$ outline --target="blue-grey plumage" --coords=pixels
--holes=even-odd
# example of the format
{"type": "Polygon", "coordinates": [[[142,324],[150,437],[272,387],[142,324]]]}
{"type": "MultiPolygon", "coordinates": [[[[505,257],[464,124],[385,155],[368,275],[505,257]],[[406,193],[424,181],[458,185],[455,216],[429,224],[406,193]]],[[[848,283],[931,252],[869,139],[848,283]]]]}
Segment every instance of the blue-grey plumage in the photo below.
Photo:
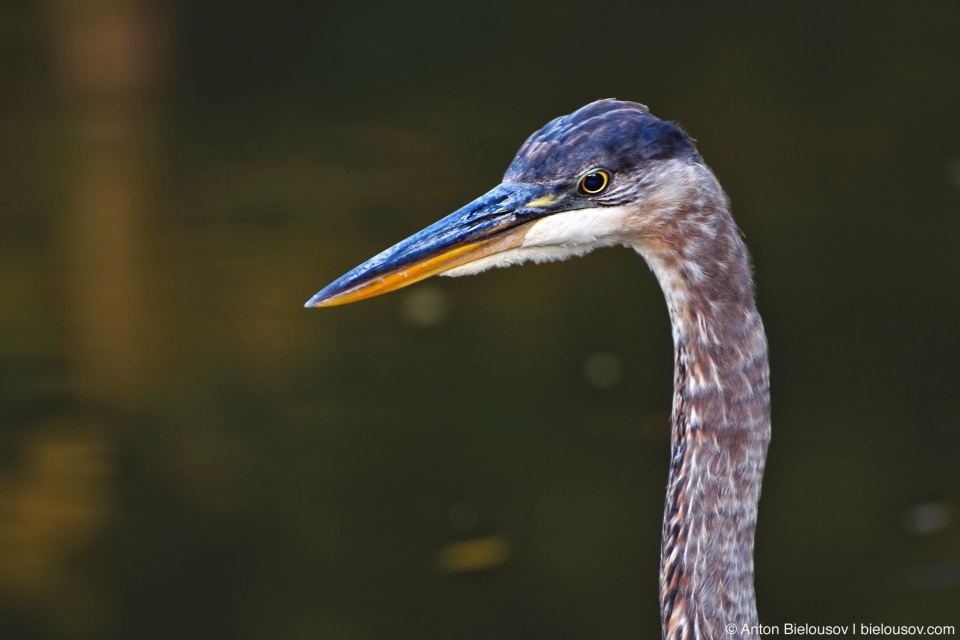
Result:
{"type": "Polygon", "coordinates": [[[528,182],[563,179],[578,175],[591,167],[602,166],[614,173],[634,170],[655,161],[677,158],[693,161],[700,160],[692,139],[676,124],[654,117],[644,105],[614,100],[601,100],[585,106],[569,115],[555,119],[529,137],[516,155],[505,175],[505,180],[528,182]]]}
{"type": "Polygon", "coordinates": [[[670,315],[675,357],[670,469],[663,523],[660,577],[660,600],[663,635],[667,640],[759,637],[753,582],[753,546],[759,496],[770,433],[770,403],[766,337],[756,306],[749,256],[720,185],[698,153],[691,138],[676,125],[656,118],[641,104],[604,99],[549,123],[526,141],[510,165],[501,184],[477,200],[359,266],[314,296],[306,306],[340,305],[390,291],[433,275],[468,275],[492,267],[572,257],[602,246],[625,245],[642,255],[662,286],[670,315]]]}

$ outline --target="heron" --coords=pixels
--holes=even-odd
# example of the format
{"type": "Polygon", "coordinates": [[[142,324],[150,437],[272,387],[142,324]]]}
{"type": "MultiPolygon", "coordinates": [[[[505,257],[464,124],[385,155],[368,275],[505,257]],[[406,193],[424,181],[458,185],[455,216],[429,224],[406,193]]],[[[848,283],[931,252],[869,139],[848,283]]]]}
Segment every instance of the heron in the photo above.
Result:
{"type": "Polygon", "coordinates": [[[667,303],[674,347],[674,391],[672,399],[670,461],[660,552],[659,600],[663,639],[758,638],[753,553],[758,504],[770,432],[769,372],[766,335],[756,307],[751,261],[742,236],[731,215],[727,197],[690,137],[677,124],[657,118],[643,104],[609,99],[593,102],[566,116],[556,118],[527,139],[510,164],[501,183],[479,198],[349,271],[310,299],[306,307],[324,307],[349,303],[400,288],[434,275],[462,276],[529,261],[542,262],[582,255],[596,248],[623,245],[641,254],[659,283],[667,303]]]}

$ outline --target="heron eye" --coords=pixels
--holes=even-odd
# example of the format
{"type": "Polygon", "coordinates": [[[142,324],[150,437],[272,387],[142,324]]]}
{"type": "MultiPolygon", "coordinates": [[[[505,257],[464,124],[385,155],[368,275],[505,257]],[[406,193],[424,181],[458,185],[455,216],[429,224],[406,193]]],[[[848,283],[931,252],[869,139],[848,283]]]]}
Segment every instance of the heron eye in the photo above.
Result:
{"type": "Polygon", "coordinates": [[[579,186],[579,190],[582,194],[593,195],[601,192],[608,186],[610,177],[608,172],[603,170],[595,170],[585,175],[580,181],[579,186]]]}

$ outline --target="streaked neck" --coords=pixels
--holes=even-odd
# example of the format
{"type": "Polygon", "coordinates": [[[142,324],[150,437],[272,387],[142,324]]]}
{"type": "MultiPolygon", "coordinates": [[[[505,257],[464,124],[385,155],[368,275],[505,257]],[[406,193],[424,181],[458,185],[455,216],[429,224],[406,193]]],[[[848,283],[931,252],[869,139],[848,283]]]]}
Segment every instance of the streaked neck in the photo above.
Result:
{"type": "Polygon", "coordinates": [[[769,379],[765,333],[755,306],[749,259],[745,246],[727,209],[725,198],[714,180],[673,212],[685,221],[677,238],[653,243],[639,240],[636,246],[657,276],[668,303],[675,348],[675,390],[672,419],[671,467],[665,508],[661,557],[660,596],[664,638],[756,638],[757,615],[753,582],[753,544],[762,475],[770,433],[769,379]],[[735,634],[728,634],[728,624],[737,628],[735,634]]]}

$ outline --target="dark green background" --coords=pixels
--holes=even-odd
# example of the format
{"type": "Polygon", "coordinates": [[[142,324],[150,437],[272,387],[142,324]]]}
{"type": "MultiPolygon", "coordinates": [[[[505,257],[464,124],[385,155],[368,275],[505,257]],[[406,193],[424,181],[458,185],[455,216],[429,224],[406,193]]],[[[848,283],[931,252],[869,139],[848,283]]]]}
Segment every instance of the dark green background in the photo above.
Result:
{"type": "Polygon", "coordinates": [[[525,137],[551,119],[604,96],[635,100],[685,127],[727,190],[755,260],[759,302],[771,344],[774,432],[761,508],[756,557],[759,611],[764,624],[960,624],[960,335],[956,313],[960,272],[960,2],[485,2],[461,0],[403,3],[92,0],[6,1],[0,13],[0,638],[543,639],[658,638],[657,571],[672,369],[669,326],[661,292],[640,258],[620,248],[564,263],[510,269],[459,280],[436,279],[385,297],[331,310],[302,310],[309,296],[355,265],[493,187],[525,137]],[[442,572],[435,558],[446,545],[491,536],[510,547],[505,561],[471,571],[442,572]],[[622,369],[610,387],[587,384],[584,366],[597,353],[612,355],[622,369]]]}

